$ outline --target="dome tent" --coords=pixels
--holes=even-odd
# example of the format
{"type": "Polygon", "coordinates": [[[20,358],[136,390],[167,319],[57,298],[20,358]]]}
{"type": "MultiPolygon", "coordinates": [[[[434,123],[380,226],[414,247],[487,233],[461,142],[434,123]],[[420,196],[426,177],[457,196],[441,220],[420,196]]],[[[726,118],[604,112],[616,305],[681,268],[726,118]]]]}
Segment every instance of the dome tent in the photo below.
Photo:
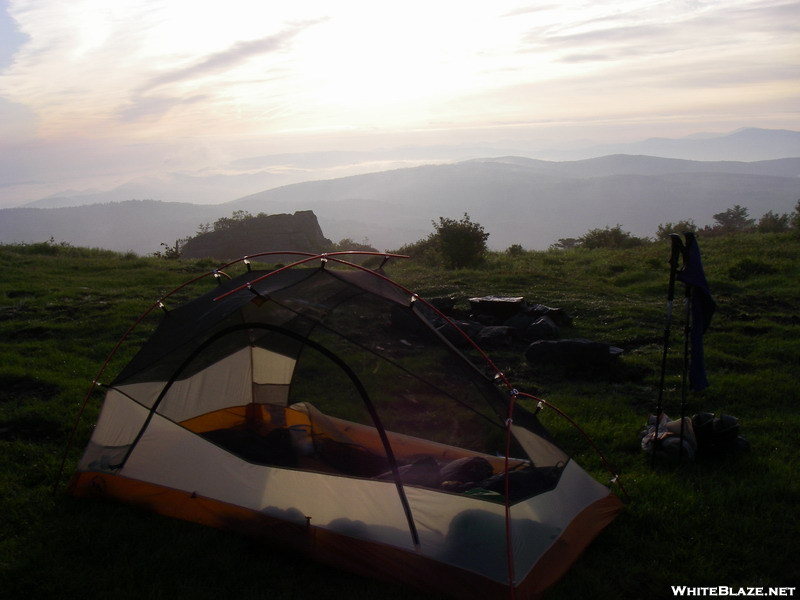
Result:
{"type": "Polygon", "coordinates": [[[154,333],[108,387],[98,421],[68,489],[77,496],[106,496],[141,505],[166,515],[260,536],[341,568],[460,598],[535,597],[557,580],[621,508],[621,502],[555,445],[535,416],[515,402],[519,394],[476,345],[466,352],[449,343],[454,325],[429,304],[377,271],[345,260],[352,252],[305,256],[286,267],[268,271],[247,271],[165,314],[154,333]]]}

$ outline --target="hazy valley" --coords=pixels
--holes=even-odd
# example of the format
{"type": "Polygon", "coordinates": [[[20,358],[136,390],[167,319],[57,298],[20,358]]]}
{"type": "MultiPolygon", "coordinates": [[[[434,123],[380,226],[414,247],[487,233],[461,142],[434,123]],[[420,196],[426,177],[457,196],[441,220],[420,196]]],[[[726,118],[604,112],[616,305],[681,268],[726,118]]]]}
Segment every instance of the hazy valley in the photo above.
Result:
{"type": "MultiPolygon", "coordinates": [[[[49,198],[21,207],[0,210],[0,243],[37,242],[53,239],[77,245],[148,254],[159,250],[160,244],[195,234],[199,226],[238,210],[271,214],[313,210],[326,237],[335,241],[345,238],[390,250],[426,236],[432,230],[431,222],[441,216],[458,218],[467,213],[490,233],[488,245],[495,250],[518,244],[528,249],[545,249],[560,238],[579,236],[592,228],[618,225],[637,236],[652,236],[659,224],[692,218],[698,225],[711,224],[714,214],[740,204],[756,219],[768,211],[791,212],[800,196],[800,158],[776,158],[754,161],[704,161],[626,154],[615,154],[574,161],[547,161],[515,156],[470,159],[446,164],[433,164],[283,185],[216,204],[203,203],[226,188],[230,192],[247,188],[238,177],[214,178],[192,180],[184,192],[205,189],[207,196],[197,193],[198,202],[170,202],[171,195],[143,201],[148,188],[131,185],[106,192],[49,198]]],[[[705,155],[715,150],[718,156],[759,155],[797,150],[798,132],[770,132],[763,130],[746,130],[722,139],[651,140],[639,146],[684,155],[705,155]]],[[[249,185],[267,182],[249,173],[249,185]]],[[[306,157],[319,165],[325,164],[325,156],[306,157]]]]}

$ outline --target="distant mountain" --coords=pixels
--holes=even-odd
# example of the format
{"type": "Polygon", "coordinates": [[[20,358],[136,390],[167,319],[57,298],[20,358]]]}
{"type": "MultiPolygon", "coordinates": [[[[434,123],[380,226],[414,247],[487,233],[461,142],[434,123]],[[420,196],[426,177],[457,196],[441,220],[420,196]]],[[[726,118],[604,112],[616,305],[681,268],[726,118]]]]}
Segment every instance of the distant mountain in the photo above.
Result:
{"type": "Polygon", "coordinates": [[[366,238],[378,248],[394,248],[427,235],[432,229],[431,222],[440,216],[459,217],[466,212],[490,233],[489,245],[500,250],[516,243],[531,249],[544,249],[561,237],[577,237],[592,228],[619,224],[636,235],[652,236],[660,223],[692,218],[700,225],[713,223],[713,215],[737,204],[748,207],[752,216],[759,217],[767,211],[790,212],[800,196],[800,158],[758,163],[705,163],[634,156],[614,156],[571,163],[556,163],[513,157],[467,161],[451,165],[417,167],[325,181],[303,183],[262,192],[229,203],[237,209],[268,212],[302,206],[315,212],[327,237],[366,238]]]}
{"type": "Polygon", "coordinates": [[[254,173],[243,173],[231,175],[192,175],[177,173],[156,177],[142,177],[106,191],[99,190],[67,191],[34,201],[24,206],[33,208],[57,208],[133,200],[160,200],[174,202],[201,204],[218,204],[232,200],[255,190],[284,185],[287,180],[280,175],[265,170],[254,173]]]}
{"type": "Polygon", "coordinates": [[[630,154],[700,161],[760,161],[791,157],[800,157],[800,132],[788,130],[776,130],[752,128],[746,128],[727,134],[720,135],[708,134],[677,139],[661,138],[654,138],[635,143],[600,145],[562,154],[561,158],[588,158],[612,154],[630,154]]]}
{"type": "Polygon", "coordinates": [[[763,175],[783,177],[800,177],[800,158],[790,158],[750,162],[726,161],[696,161],[680,159],[658,158],[653,156],[617,154],[582,160],[554,162],[537,160],[513,156],[507,157],[474,159],[468,162],[495,163],[511,164],[537,173],[573,178],[600,177],[614,175],[664,175],[676,173],[723,173],[745,175],[763,175]]]}
{"type": "MultiPolygon", "coordinates": [[[[649,157],[651,166],[682,171],[688,168],[657,162],[657,157],[695,161],[724,161],[751,162],[800,157],[800,131],[751,129],[725,134],[706,134],[677,139],[658,138],[633,143],[583,147],[566,146],[549,149],[537,141],[518,142],[514,147],[495,145],[470,146],[466,145],[411,147],[364,152],[339,151],[277,154],[241,158],[219,166],[218,172],[174,173],[136,179],[109,190],[67,191],[36,200],[25,206],[39,208],[54,208],[139,199],[148,199],[199,204],[220,204],[251,194],[300,182],[324,180],[425,164],[452,163],[482,156],[534,156],[544,160],[516,158],[519,163],[531,168],[538,162],[545,173],[552,170],[559,174],[573,176],[600,175],[613,162],[625,165],[631,156],[649,157]],[[596,164],[583,163],[587,159],[596,159],[596,164]]],[[[706,169],[707,162],[695,168],[701,170],[706,169]]],[[[721,172],[721,166],[713,166],[712,171],[721,172]]],[[[734,167],[734,172],[742,172],[739,165],[734,167]]],[[[637,174],[653,174],[643,171],[637,174]]]]}
{"type": "Polygon", "coordinates": [[[131,200],[130,201],[61,208],[13,208],[0,210],[0,243],[33,243],[47,241],[52,237],[58,242],[68,242],[78,246],[102,248],[124,252],[131,251],[142,254],[148,254],[161,250],[161,242],[174,244],[175,240],[194,234],[201,223],[206,223],[231,213],[231,209],[220,205],[204,206],[182,203],[131,200]]]}
{"type": "Polygon", "coordinates": [[[459,218],[466,212],[490,234],[489,246],[502,250],[515,243],[531,249],[543,249],[563,237],[578,237],[592,228],[618,225],[638,236],[653,236],[659,224],[692,218],[698,225],[713,224],[713,215],[737,204],[748,208],[751,216],[757,218],[768,211],[791,212],[800,196],[800,158],[753,162],[702,162],[641,156],[612,155],[581,161],[551,162],[513,156],[469,160],[454,164],[422,166],[290,185],[253,194],[231,202],[209,206],[142,201],[56,209],[21,208],[0,210],[0,242],[62,240],[82,245],[149,253],[158,250],[160,244],[193,234],[201,223],[209,222],[238,210],[271,214],[313,210],[326,237],[335,241],[345,238],[368,243],[380,249],[394,249],[427,236],[433,229],[431,222],[441,216],[459,218]]]}

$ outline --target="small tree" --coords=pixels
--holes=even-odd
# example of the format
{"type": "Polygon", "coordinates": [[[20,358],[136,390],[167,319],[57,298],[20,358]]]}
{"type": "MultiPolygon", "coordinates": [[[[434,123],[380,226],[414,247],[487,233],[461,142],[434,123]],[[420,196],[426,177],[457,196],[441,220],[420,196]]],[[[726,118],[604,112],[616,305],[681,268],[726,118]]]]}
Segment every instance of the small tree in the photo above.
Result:
{"type": "Polygon", "coordinates": [[[153,252],[153,257],[171,260],[176,260],[182,257],[183,248],[189,239],[189,238],[180,238],[175,240],[174,246],[163,242],[159,245],[165,248],[163,252],[159,251],[153,252]]]}
{"type": "Polygon", "coordinates": [[[632,235],[630,232],[626,232],[621,229],[621,225],[617,224],[614,228],[609,227],[592,229],[578,239],[580,247],[591,249],[600,248],[628,248],[644,244],[646,240],[632,235]]]}
{"type": "Polygon", "coordinates": [[[406,244],[396,250],[397,253],[405,255],[412,256],[416,262],[430,266],[436,266],[440,265],[442,261],[437,244],[438,240],[434,234],[430,234],[429,236],[412,243],[406,244]]]}
{"type": "Polygon", "coordinates": [[[484,260],[487,249],[486,241],[489,236],[480,225],[471,221],[469,216],[466,212],[462,219],[457,221],[449,218],[440,217],[438,222],[433,222],[435,232],[432,236],[446,267],[454,269],[473,267],[478,265],[484,260]]]}
{"type": "Polygon", "coordinates": [[[689,219],[690,220],[682,220],[675,223],[670,222],[664,223],[659,225],[656,232],[656,240],[667,240],[672,233],[677,233],[681,234],[685,232],[693,232],[697,231],[697,226],[693,220],[689,219]]]}
{"type": "Polygon", "coordinates": [[[360,251],[377,252],[376,248],[370,245],[368,238],[364,238],[362,242],[356,242],[350,238],[343,238],[338,243],[334,243],[331,248],[331,251],[360,251]]]}
{"type": "Polygon", "coordinates": [[[553,243],[549,248],[551,250],[567,250],[576,248],[580,246],[580,240],[577,238],[559,238],[557,242],[553,243]]]}
{"type": "Polygon", "coordinates": [[[796,204],[795,208],[793,212],[790,216],[790,225],[794,230],[800,231],[800,200],[798,200],[796,204]]]}
{"type": "Polygon", "coordinates": [[[788,230],[790,226],[790,215],[786,213],[782,214],[777,214],[770,210],[760,218],[756,226],[756,230],[763,233],[773,233],[782,232],[788,230]]]}
{"type": "Polygon", "coordinates": [[[749,217],[748,209],[737,204],[723,212],[712,215],[717,224],[711,229],[716,230],[721,233],[737,233],[751,230],[754,226],[755,220],[749,217]]]}
{"type": "Polygon", "coordinates": [[[213,231],[220,231],[228,229],[238,222],[252,218],[252,216],[248,211],[242,210],[235,210],[230,217],[222,217],[216,220],[213,225],[213,231]]]}

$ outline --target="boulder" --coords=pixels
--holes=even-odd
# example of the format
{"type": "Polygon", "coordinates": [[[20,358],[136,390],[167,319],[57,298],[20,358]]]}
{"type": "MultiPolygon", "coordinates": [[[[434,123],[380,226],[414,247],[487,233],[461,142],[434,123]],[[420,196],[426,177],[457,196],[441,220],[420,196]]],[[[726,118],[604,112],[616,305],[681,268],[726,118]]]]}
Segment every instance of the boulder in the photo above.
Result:
{"type": "Polygon", "coordinates": [[[572,319],[563,309],[550,307],[540,304],[531,304],[525,308],[525,313],[535,319],[546,316],[559,326],[570,326],[572,323],[572,319]]]}
{"type": "MultiPolygon", "coordinates": [[[[449,323],[445,323],[436,329],[452,344],[457,347],[465,347],[469,345],[468,341],[464,337],[458,330],[449,323]]],[[[463,321],[461,320],[452,322],[472,339],[477,340],[479,334],[484,326],[479,323],[471,321],[463,321]]]]}
{"type": "MultiPolygon", "coordinates": [[[[258,215],[238,220],[232,220],[226,227],[198,234],[187,241],[181,251],[183,258],[212,258],[220,260],[232,260],[245,256],[261,252],[282,251],[324,252],[330,249],[332,242],[324,237],[316,216],[312,211],[306,210],[288,214],[258,215]]],[[[271,256],[271,262],[279,262],[297,260],[296,256],[271,256]]]]}
{"type": "MultiPolygon", "coordinates": [[[[478,317],[490,317],[500,323],[524,310],[526,306],[524,298],[520,297],[486,296],[470,298],[469,302],[472,313],[478,317]]],[[[485,319],[477,319],[483,323],[485,319]]]]}
{"type": "Polygon", "coordinates": [[[523,336],[526,341],[552,340],[560,337],[560,329],[552,319],[544,315],[532,323],[525,329],[523,336]]]}
{"type": "Polygon", "coordinates": [[[479,345],[495,347],[507,347],[512,345],[515,337],[515,330],[510,326],[486,326],[481,329],[475,338],[479,345]]]}

